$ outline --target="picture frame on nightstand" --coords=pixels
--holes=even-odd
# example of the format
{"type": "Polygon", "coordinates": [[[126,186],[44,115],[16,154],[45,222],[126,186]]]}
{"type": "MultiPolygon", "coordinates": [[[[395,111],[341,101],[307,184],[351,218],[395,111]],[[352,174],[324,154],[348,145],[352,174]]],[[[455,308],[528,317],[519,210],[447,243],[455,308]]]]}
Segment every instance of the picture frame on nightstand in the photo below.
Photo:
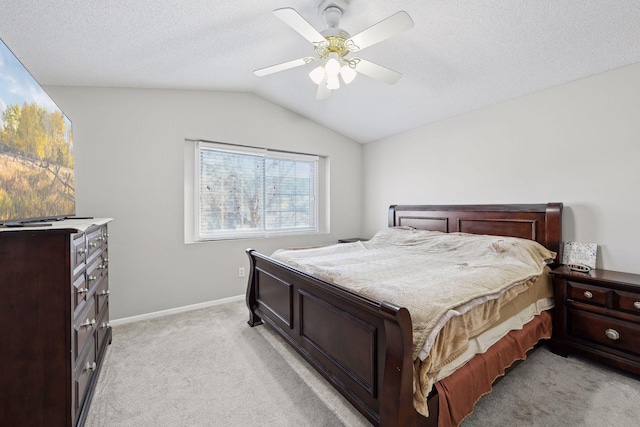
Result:
{"type": "Polygon", "coordinates": [[[574,242],[568,241],[563,244],[561,262],[572,270],[582,272],[587,272],[596,267],[597,249],[597,243],[574,242]]]}

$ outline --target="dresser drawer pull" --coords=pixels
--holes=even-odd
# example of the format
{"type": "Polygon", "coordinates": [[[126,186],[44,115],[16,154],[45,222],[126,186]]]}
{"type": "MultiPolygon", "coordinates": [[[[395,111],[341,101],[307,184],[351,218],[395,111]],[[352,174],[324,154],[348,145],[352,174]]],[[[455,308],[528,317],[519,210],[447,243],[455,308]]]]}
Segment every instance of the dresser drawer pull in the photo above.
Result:
{"type": "Polygon", "coordinates": [[[89,248],[92,249],[97,247],[98,246],[97,243],[93,242],[90,242],[89,244],[89,248]]]}
{"type": "Polygon", "coordinates": [[[89,281],[89,282],[97,280],[97,276],[90,276],[92,275],[88,276],[87,281],[89,281]]]}
{"type": "Polygon", "coordinates": [[[103,322],[101,326],[102,329],[106,329],[111,328],[111,326],[109,322],[103,322]]]}
{"type": "Polygon", "coordinates": [[[620,338],[620,334],[614,329],[607,329],[605,332],[605,336],[610,339],[613,340],[617,340],[620,338]]]}
{"type": "Polygon", "coordinates": [[[84,288],[79,288],[76,292],[80,294],[88,292],[88,288],[82,287],[84,288]]]}
{"type": "Polygon", "coordinates": [[[84,371],[87,373],[95,371],[97,365],[95,361],[93,362],[87,362],[84,371]]]}
{"type": "Polygon", "coordinates": [[[594,296],[593,295],[590,291],[585,291],[584,294],[585,297],[589,299],[590,299],[594,296]]]}
{"type": "Polygon", "coordinates": [[[105,290],[101,292],[97,295],[103,296],[107,296],[111,293],[110,292],[109,290],[105,290]]]}
{"type": "Polygon", "coordinates": [[[79,325],[82,327],[92,328],[94,327],[96,323],[95,319],[89,320],[90,319],[86,319],[82,324],[79,325]]]}
{"type": "Polygon", "coordinates": [[[86,253],[86,249],[84,248],[79,248],[77,252],[80,256],[84,255],[86,253]]]}
{"type": "Polygon", "coordinates": [[[636,301],[638,302],[634,302],[633,307],[637,309],[640,309],[640,301],[636,301]]]}

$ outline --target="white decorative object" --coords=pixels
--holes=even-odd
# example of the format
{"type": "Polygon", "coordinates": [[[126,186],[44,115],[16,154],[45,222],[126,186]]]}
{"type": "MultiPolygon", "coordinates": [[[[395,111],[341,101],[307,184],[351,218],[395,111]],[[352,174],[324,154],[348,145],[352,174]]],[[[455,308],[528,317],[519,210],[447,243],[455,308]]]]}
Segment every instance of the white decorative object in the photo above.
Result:
{"type": "Polygon", "coordinates": [[[596,267],[597,243],[568,242],[564,242],[562,258],[561,263],[568,266],[585,266],[591,269],[596,267]]]}

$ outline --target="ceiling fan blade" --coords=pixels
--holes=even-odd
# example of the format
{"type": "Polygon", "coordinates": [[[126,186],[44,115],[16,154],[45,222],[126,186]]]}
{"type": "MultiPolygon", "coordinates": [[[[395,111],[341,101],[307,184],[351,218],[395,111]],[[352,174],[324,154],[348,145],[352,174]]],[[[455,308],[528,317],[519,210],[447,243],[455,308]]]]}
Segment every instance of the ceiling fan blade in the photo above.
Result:
{"type": "Polygon", "coordinates": [[[400,11],[355,35],[346,41],[350,51],[360,50],[378,43],[394,36],[395,35],[412,28],[414,25],[413,21],[406,12],[400,11]]]}
{"type": "Polygon", "coordinates": [[[328,99],[330,96],[332,91],[331,90],[327,88],[326,82],[326,78],[323,79],[323,80],[318,86],[316,97],[317,100],[321,100],[328,99]]]}
{"type": "Polygon", "coordinates": [[[357,63],[356,64],[354,69],[359,73],[392,85],[396,83],[403,74],[390,69],[360,58],[350,58],[357,63]]]}
{"type": "Polygon", "coordinates": [[[273,11],[273,13],[283,21],[306,39],[312,43],[326,43],[325,37],[319,32],[295,10],[292,8],[281,8],[273,11]]]}
{"type": "Polygon", "coordinates": [[[307,64],[313,62],[319,58],[312,57],[305,57],[283,63],[278,64],[255,70],[254,73],[257,76],[263,76],[293,68],[307,64]]]}

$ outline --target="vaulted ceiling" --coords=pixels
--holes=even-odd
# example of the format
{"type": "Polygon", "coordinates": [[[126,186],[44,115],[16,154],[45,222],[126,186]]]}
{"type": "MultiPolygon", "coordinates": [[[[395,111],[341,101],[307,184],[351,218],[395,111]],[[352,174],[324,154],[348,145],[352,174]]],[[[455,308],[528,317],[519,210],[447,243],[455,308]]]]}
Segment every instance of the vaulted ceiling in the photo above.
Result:
{"type": "Polygon", "coordinates": [[[320,31],[326,28],[319,6],[322,0],[159,0],[94,1],[78,0],[3,0],[0,4],[0,37],[42,85],[160,88],[251,92],[360,142],[368,142],[460,114],[627,65],[640,62],[640,0],[349,0],[335,0],[347,5],[339,27],[353,35],[403,9],[414,19],[414,28],[359,52],[358,56],[404,74],[395,85],[387,85],[360,74],[352,83],[333,92],[329,100],[315,100],[316,87],[307,75],[315,65],[311,64],[263,77],[254,76],[252,70],[314,54],[312,45],[273,14],[274,8],[293,7],[320,31]]]}

